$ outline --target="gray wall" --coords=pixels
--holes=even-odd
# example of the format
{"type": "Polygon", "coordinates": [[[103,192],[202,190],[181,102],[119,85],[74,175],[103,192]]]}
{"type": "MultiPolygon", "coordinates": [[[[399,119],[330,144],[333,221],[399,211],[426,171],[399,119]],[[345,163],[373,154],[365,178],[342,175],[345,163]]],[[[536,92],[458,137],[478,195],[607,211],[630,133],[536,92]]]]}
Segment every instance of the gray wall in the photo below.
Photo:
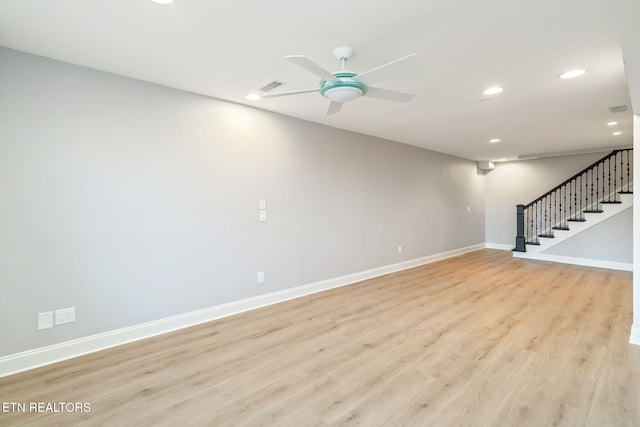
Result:
{"type": "Polygon", "coordinates": [[[606,155],[605,153],[579,155],[555,157],[513,162],[497,163],[495,169],[486,173],[486,197],[485,204],[486,222],[485,227],[486,239],[487,243],[515,245],[516,227],[516,204],[526,204],[553,188],[583,169],[606,155]]]}
{"type": "Polygon", "coordinates": [[[334,129],[250,108],[0,48],[0,356],[263,294],[484,242],[484,177],[478,175],[473,162],[367,136],[334,129]],[[36,330],[37,313],[75,305],[78,321],[47,330],[36,330]],[[267,198],[268,223],[258,223],[258,199],[267,198]],[[256,285],[256,272],[264,269],[267,282],[256,285]]]}
{"type": "Polygon", "coordinates": [[[546,254],[557,255],[589,259],[628,263],[633,264],[633,206],[629,207],[618,214],[613,216],[542,252],[546,254]]]}

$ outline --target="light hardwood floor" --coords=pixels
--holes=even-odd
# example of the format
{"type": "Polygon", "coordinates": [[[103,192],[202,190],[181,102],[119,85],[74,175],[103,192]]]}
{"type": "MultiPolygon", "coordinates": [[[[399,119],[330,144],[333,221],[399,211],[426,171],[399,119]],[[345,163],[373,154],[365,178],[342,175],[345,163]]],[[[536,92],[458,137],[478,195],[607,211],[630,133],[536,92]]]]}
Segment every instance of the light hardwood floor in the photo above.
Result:
{"type": "Polygon", "coordinates": [[[56,414],[0,413],[0,425],[212,426],[325,426],[329,425],[400,426],[637,426],[640,391],[640,348],[628,344],[632,315],[632,273],[515,259],[506,251],[481,250],[450,259],[287,302],[1,379],[0,400],[7,402],[90,402],[90,413],[56,414]]]}

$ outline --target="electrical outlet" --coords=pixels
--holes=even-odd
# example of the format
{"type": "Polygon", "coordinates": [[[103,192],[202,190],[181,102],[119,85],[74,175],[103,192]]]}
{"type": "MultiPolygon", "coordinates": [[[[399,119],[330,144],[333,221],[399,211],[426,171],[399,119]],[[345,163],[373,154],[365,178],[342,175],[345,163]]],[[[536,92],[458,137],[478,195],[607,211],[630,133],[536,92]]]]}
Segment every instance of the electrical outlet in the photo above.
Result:
{"type": "Polygon", "coordinates": [[[259,213],[259,221],[262,222],[266,222],[267,220],[267,211],[265,210],[260,210],[259,213]]]}
{"type": "Polygon", "coordinates": [[[55,325],[59,325],[67,323],[74,322],[75,320],[75,307],[64,308],[66,309],[55,310],[55,325]]]}
{"type": "Polygon", "coordinates": [[[257,274],[257,283],[264,283],[265,280],[264,271],[259,271],[257,274]]]}

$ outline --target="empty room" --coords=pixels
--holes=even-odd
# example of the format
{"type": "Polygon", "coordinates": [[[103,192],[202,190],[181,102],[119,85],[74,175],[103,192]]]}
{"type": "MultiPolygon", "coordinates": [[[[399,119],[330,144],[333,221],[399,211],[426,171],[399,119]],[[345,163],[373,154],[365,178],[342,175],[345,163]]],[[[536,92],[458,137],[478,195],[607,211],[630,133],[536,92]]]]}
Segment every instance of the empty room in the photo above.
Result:
{"type": "Polygon", "coordinates": [[[230,2],[206,0],[3,0],[0,7],[0,426],[344,426],[638,426],[640,417],[640,218],[634,209],[635,149],[640,131],[640,2],[628,0],[510,2],[505,0],[299,2],[294,0],[230,2]]]}

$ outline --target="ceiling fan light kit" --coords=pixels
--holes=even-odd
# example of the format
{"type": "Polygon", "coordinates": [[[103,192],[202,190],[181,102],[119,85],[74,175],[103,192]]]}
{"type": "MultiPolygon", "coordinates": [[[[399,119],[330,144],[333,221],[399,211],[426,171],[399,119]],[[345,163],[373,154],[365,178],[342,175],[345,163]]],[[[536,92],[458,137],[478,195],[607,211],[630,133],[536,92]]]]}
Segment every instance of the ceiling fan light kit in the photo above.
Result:
{"type": "Polygon", "coordinates": [[[265,95],[261,98],[272,98],[312,92],[318,92],[324,97],[331,101],[326,113],[328,115],[340,112],[342,103],[366,96],[394,102],[408,102],[416,95],[386,89],[371,87],[367,84],[396,76],[408,71],[412,71],[418,56],[413,54],[358,74],[345,69],[345,63],[353,54],[354,50],[350,47],[337,47],[333,52],[335,56],[341,63],[341,70],[330,72],[303,55],[284,56],[289,61],[320,78],[318,89],[311,89],[265,95]]]}
{"type": "Polygon", "coordinates": [[[321,80],[320,94],[333,101],[342,102],[350,101],[366,94],[368,87],[364,84],[353,79],[356,75],[355,73],[344,71],[332,73],[340,80],[332,81],[321,80]]]}

